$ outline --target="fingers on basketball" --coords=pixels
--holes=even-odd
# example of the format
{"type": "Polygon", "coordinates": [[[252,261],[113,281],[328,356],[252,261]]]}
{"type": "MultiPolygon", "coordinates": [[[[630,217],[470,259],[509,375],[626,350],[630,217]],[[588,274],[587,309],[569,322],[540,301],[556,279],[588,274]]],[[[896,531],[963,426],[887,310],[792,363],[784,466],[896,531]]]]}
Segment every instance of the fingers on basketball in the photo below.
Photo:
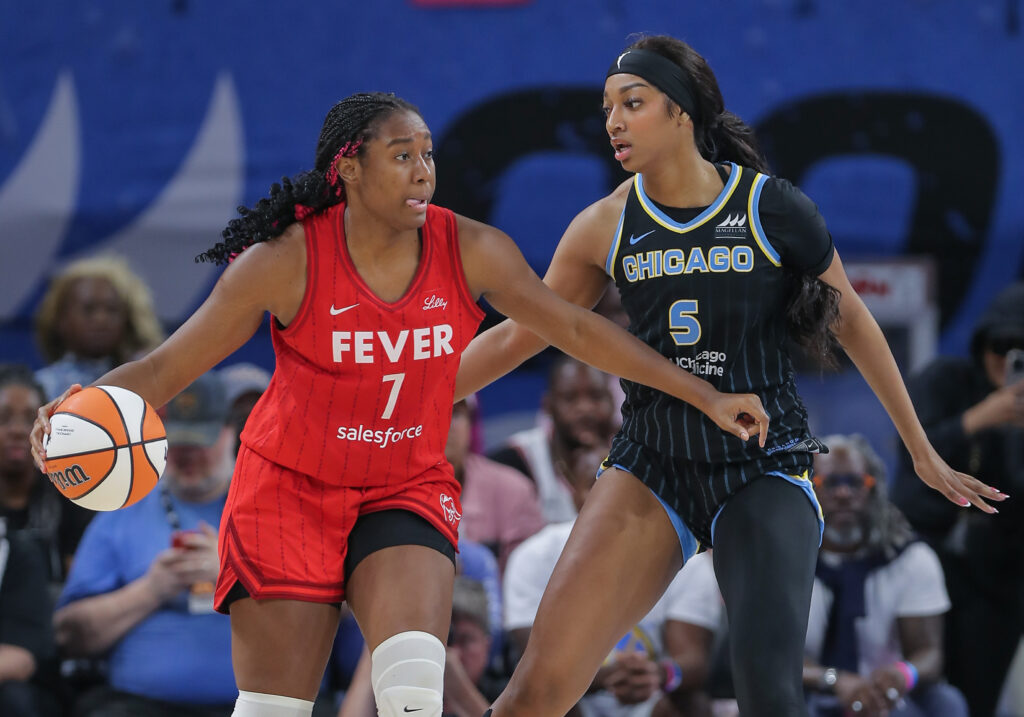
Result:
{"type": "MultiPolygon", "coordinates": [[[[59,406],[52,419],[55,429],[46,444],[44,470],[51,482],[66,498],[87,509],[100,511],[113,510],[133,504],[145,496],[156,484],[164,467],[167,449],[166,437],[162,423],[153,409],[137,394],[118,387],[99,386],[88,389],[59,406]]],[[[66,394],[78,393],[73,386],[66,394]]]]}

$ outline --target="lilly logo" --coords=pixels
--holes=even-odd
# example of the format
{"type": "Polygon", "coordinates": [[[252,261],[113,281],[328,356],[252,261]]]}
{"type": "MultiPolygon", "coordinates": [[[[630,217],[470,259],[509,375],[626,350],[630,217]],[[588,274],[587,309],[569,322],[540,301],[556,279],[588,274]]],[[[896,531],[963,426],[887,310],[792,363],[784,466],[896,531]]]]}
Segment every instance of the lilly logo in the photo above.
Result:
{"type": "Polygon", "coordinates": [[[423,309],[424,311],[437,308],[446,308],[447,304],[447,300],[436,295],[434,294],[424,300],[423,309]]]}

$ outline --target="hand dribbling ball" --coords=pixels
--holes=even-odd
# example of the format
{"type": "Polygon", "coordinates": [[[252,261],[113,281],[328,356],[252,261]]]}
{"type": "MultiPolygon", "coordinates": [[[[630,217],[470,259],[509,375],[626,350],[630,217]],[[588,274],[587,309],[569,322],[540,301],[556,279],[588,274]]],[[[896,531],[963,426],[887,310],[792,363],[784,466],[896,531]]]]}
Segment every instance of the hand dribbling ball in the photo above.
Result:
{"type": "Polygon", "coordinates": [[[110,386],[92,386],[70,396],[60,404],[50,418],[51,431],[44,441],[46,473],[53,485],[66,497],[78,505],[94,511],[109,511],[129,506],[146,496],[157,483],[165,467],[167,454],[167,441],[163,423],[153,408],[137,394],[126,389],[110,386]]]}

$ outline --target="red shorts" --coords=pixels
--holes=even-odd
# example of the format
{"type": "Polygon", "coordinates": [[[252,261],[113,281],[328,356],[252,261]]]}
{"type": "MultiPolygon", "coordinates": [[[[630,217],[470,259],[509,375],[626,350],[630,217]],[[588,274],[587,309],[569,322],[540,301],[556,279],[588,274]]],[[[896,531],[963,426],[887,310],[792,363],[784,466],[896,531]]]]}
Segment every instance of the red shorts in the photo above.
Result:
{"type": "Polygon", "coordinates": [[[254,599],[291,599],[309,602],[340,603],[345,597],[344,566],[350,532],[359,516],[386,509],[404,509],[423,517],[457,547],[459,522],[461,518],[460,487],[454,478],[419,483],[414,480],[394,486],[351,487],[328,484],[275,463],[242,445],[239,451],[219,535],[220,570],[215,593],[215,607],[226,613],[225,598],[238,581],[254,599]]]}

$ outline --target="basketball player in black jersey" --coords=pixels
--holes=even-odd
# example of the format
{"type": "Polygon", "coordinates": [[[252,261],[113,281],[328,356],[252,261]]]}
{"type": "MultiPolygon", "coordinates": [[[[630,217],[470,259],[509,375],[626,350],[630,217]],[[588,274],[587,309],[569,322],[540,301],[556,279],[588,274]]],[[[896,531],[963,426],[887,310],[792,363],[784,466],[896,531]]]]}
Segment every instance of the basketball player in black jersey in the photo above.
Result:
{"type": "MultiPolygon", "coordinates": [[[[1004,494],[948,467],[927,441],[882,333],[848,281],[823,220],[813,202],[787,181],[769,176],[749,127],[725,109],[716,79],[703,58],[682,41],[662,36],[642,38],[616,58],[607,74],[604,97],[606,126],[616,159],[636,176],[574,218],[557,248],[544,282],[568,300],[592,308],[612,279],[618,287],[634,333],[673,362],[724,391],[759,394],[772,422],[765,447],[725,434],[691,405],[627,381],[623,425],[550,581],[524,655],[506,691],[493,706],[493,717],[562,716],[583,694],[604,657],[620,637],[650,609],[685,560],[701,547],[714,545],[714,562],[730,625],[732,667],[739,708],[744,717],[806,714],[801,683],[802,656],[822,515],[808,478],[813,453],[824,449],[808,431],[806,412],[795,388],[787,344],[792,337],[826,360],[837,339],[885,406],[915,462],[918,477],[955,503],[994,512],[985,499],[1003,500],[1004,494]]],[[[492,380],[543,348],[544,342],[510,321],[479,336],[462,357],[457,397],[492,380]]]]}

